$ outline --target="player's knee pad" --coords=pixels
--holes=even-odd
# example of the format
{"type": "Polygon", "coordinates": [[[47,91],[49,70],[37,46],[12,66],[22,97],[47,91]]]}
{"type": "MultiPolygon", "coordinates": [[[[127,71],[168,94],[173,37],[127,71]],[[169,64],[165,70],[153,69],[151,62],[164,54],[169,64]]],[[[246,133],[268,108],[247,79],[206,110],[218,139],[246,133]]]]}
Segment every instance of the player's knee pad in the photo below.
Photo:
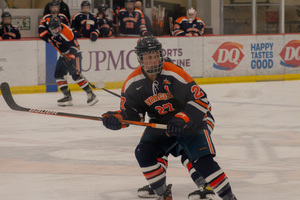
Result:
{"type": "Polygon", "coordinates": [[[138,146],[136,147],[135,151],[135,155],[138,162],[141,167],[149,166],[154,164],[158,162],[157,159],[162,152],[162,150],[156,145],[152,143],[148,142],[140,142],[138,146]]]}
{"type": "Polygon", "coordinates": [[[212,174],[213,173],[219,170],[220,168],[217,162],[215,162],[212,155],[206,155],[208,156],[201,157],[197,160],[193,162],[193,165],[196,170],[197,171],[202,174],[203,177],[205,178],[212,174]]]}

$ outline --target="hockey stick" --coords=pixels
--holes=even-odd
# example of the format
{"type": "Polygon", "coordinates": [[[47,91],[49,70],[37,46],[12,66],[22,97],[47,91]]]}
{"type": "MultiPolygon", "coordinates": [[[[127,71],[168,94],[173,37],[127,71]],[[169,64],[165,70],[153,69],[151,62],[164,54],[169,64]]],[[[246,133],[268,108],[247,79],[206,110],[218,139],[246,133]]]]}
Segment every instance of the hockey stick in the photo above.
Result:
{"type": "MultiPolygon", "coordinates": [[[[8,83],[4,82],[0,85],[1,89],[2,95],[8,106],[13,110],[27,112],[39,114],[49,115],[67,117],[82,119],[94,120],[98,121],[102,121],[103,117],[85,115],[69,113],[60,112],[56,111],[45,110],[30,108],[23,107],[18,105],[14,100],[8,83]]],[[[124,124],[128,124],[142,126],[146,126],[159,129],[166,129],[167,125],[163,124],[149,123],[135,121],[127,120],[121,120],[120,122],[124,124]]]]}

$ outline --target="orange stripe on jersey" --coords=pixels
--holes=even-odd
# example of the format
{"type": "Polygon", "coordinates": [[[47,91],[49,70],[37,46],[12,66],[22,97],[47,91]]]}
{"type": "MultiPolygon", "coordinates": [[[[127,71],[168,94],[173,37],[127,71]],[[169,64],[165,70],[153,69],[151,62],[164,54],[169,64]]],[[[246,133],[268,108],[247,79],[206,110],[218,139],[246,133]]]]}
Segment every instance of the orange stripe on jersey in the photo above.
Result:
{"type": "Polygon", "coordinates": [[[206,139],[208,143],[211,154],[215,154],[212,143],[210,139],[209,134],[206,129],[205,131],[204,129],[206,139]]]}
{"type": "Polygon", "coordinates": [[[77,12],[79,13],[74,14],[72,18],[73,21],[80,13],[81,15],[81,12],[77,12]]]}
{"type": "Polygon", "coordinates": [[[174,64],[169,62],[164,62],[163,70],[170,71],[171,71],[177,74],[182,78],[188,83],[192,82],[193,80],[194,82],[193,78],[182,69],[174,64]]]}
{"type": "Polygon", "coordinates": [[[40,34],[41,38],[42,37],[48,33],[48,31],[46,30],[41,33],[40,34]]]}
{"type": "Polygon", "coordinates": [[[150,179],[158,175],[163,173],[164,171],[164,170],[161,166],[160,168],[154,171],[149,173],[146,173],[143,175],[147,178],[145,179],[150,179]]]}
{"type": "Polygon", "coordinates": [[[210,186],[214,188],[220,184],[226,177],[226,176],[224,173],[215,180],[209,184],[210,186]]]}
{"type": "Polygon", "coordinates": [[[121,92],[124,93],[125,91],[125,87],[127,82],[131,79],[139,75],[143,74],[142,71],[141,65],[140,67],[139,67],[130,74],[127,78],[123,84],[121,92]]]}
{"type": "Polygon", "coordinates": [[[174,32],[175,37],[176,36],[180,33],[185,32],[181,30],[178,30],[174,32]]]}
{"type": "Polygon", "coordinates": [[[187,17],[181,17],[177,19],[176,22],[180,24],[180,22],[181,24],[183,20],[188,20],[187,17]]]}
{"type": "Polygon", "coordinates": [[[207,109],[208,108],[208,104],[205,103],[197,99],[194,101],[199,104],[205,108],[207,109]]]}
{"type": "Polygon", "coordinates": [[[63,24],[62,23],[62,28],[61,33],[64,37],[66,39],[69,41],[72,41],[74,38],[74,36],[72,31],[67,25],[63,24]]]}
{"type": "Polygon", "coordinates": [[[207,123],[213,128],[214,128],[214,126],[210,121],[206,120],[207,123]]]}

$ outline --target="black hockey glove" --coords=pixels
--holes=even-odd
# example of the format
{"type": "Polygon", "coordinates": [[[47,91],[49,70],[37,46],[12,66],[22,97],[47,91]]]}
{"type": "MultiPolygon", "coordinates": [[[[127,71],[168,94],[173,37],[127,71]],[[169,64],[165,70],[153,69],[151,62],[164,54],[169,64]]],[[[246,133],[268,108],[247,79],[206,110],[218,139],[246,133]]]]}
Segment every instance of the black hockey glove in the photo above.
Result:
{"type": "Polygon", "coordinates": [[[76,38],[81,38],[83,36],[76,30],[73,31],[73,32],[76,38]]]}
{"type": "Polygon", "coordinates": [[[98,34],[96,32],[92,32],[90,36],[91,41],[95,42],[98,38],[98,34]]]}
{"type": "Polygon", "coordinates": [[[127,126],[121,123],[120,120],[124,119],[123,118],[121,114],[117,112],[112,112],[110,111],[102,115],[102,121],[104,126],[109,129],[114,130],[118,130],[124,127],[128,127],[127,126]]]}
{"type": "Polygon", "coordinates": [[[166,135],[170,137],[171,136],[181,137],[184,132],[184,129],[187,125],[187,123],[189,120],[188,116],[181,112],[179,113],[178,113],[168,122],[167,127],[166,135]]]}
{"type": "Polygon", "coordinates": [[[68,65],[72,65],[74,63],[75,59],[75,55],[71,54],[69,54],[66,58],[66,64],[68,65]]]}

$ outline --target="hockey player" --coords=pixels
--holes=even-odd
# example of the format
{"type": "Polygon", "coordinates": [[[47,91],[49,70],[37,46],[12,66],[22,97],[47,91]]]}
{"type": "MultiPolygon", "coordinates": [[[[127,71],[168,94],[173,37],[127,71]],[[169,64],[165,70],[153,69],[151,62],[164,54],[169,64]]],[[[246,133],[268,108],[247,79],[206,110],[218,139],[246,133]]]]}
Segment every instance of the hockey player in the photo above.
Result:
{"type": "Polygon", "coordinates": [[[188,37],[196,36],[200,36],[204,34],[204,29],[205,25],[203,21],[200,18],[196,17],[197,13],[195,9],[191,8],[187,10],[187,16],[178,18],[174,23],[172,35],[175,36],[190,36],[188,37]]]}
{"type": "Polygon", "coordinates": [[[7,40],[15,39],[19,39],[21,38],[21,34],[19,30],[18,26],[12,25],[11,22],[12,15],[8,12],[3,12],[1,16],[2,19],[0,27],[0,40],[4,40],[9,39],[7,40]]]}
{"type": "Polygon", "coordinates": [[[58,12],[60,11],[60,5],[58,1],[54,0],[53,1],[49,3],[49,6],[50,14],[46,14],[41,20],[39,25],[39,29],[38,30],[40,38],[46,42],[49,42],[50,34],[48,30],[49,22],[51,17],[57,17],[61,20],[61,24],[62,23],[69,26],[70,25],[69,22],[68,18],[63,14],[58,12]]]}
{"type": "Polygon", "coordinates": [[[102,4],[98,7],[98,11],[97,15],[98,19],[98,24],[100,35],[100,37],[108,37],[112,36],[113,32],[113,22],[111,18],[109,18],[107,13],[108,11],[108,6],[106,4],[102,4]]]}
{"type": "MultiPolygon", "coordinates": [[[[189,199],[194,200],[213,200],[215,196],[215,194],[211,188],[205,180],[194,168],[189,160],[187,156],[179,145],[176,145],[171,152],[172,155],[176,157],[181,155],[181,161],[183,165],[189,172],[192,179],[196,185],[196,186],[200,189],[190,193],[188,196],[189,199]]],[[[151,185],[147,185],[143,187],[138,189],[138,196],[142,198],[154,198],[157,196],[154,191],[150,186],[151,185]]],[[[168,155],[162,157],[157,159],[161,166],[166,170],[168,166],[168,155]]],[[[208,128],[210,132],[212,132],[214,127],[215,122],[213,117],[211,115],[210,117],[206,117],[207,121],[207,128],[208,128]]],[[[168,57],[164,57],[164,62],[169,62],[173,64],[174,64],[171,58],[168,57]]],[[[175,65],[179,67],[181,66],[175,65]]]]}
{"type": "Polygon", "coordinates": [[[98,28],[97,17],[92,13],[90,13],[90,2],[88,1],[82,1],[81,6],[81,11],[72,16],[72,24],[71,26],[73,30],[76,37],[79,38],[83,37],[86,38],[90,38],[92,42],[93,41],[96,41],[99,36],[99,32],[98,28]]]}
{"type": "Polygon", "coordinates": [[[140,38],[135,49],[140,66],[130,74],[124,83],[121,92],[121,96],[120,111],[114,112],[108,112],[102,115],[103,119],[103,125],[107,128],[114,130],[118,130],[127,126],[119,121],[124,119],[140,121],[144,119],[146,113],[148,114],[151,123],[158,123],[167,124],[167,130],[160,129],[156,129],[149,127],[146,128],[136,149],[135,154],[138,162],[145,177],[157,195],[157,200],[172,200],[171,184],[166,185],[166,175],[165,170],[159,163],[157,158],[167,154],[173,147],[179,144],[188,157],[196,171],[200,173],[210,186],[218,195],[222,200],[235,200],[236,198],[232,192],[230,184],[227,177],[216,161],[214,161],[215,151],[207,124],[206,116],[211,116],[211,106],[205,93],[184,70],[171,63],[163,61],[162,50],[162,45],[155,37],[151,36],[140,38]]]}
{"type": "Polygon", "coordinates": [[[120,36],[135,37],[149,35],[145,23],[144,15],[140,9],[135,8],[134,3],[135,5],[135,0],[126,0],[125,3],[125,8],[123,8],[117,13],[117,17],[119,22],[120,36]]]}
{"type": "Polygon", "coordinates": [[[60,22],[60,19],[57,17],[51,17],[49,23],[49,29],[50,37],[48,38],[55,48],[59,51],[61,55],[58,60],[56,66],[55,73],[54,75],[58,86],[64,95],[64,97],[58,100],[58,106],[73,106],[70,90],[68,88],[67,78],[66,80],[65,76],[69,73],[72,77],[72,78],[87,94],[87,103],[91,106],[98,102],[96,96],[91,89],[88,82],[80,75],[81,71],[81,62],[82,58],[78,42],[73,33],[71,29],[66,25],[60,22]]]}
{"type": "MultiPolygon", "coordinates": [[[[69,22],[70,20],[70,13],[68,5],[62,0],[51,0],[54,1],[58,1],[60,9],[60,13],[64,14],[68,20],[69,22]]],[[[43,14],[44,16],[51,13],[50,8],[50,6],[51,2],[47,4],[44,9],[44,14],[43,14]]]]}

